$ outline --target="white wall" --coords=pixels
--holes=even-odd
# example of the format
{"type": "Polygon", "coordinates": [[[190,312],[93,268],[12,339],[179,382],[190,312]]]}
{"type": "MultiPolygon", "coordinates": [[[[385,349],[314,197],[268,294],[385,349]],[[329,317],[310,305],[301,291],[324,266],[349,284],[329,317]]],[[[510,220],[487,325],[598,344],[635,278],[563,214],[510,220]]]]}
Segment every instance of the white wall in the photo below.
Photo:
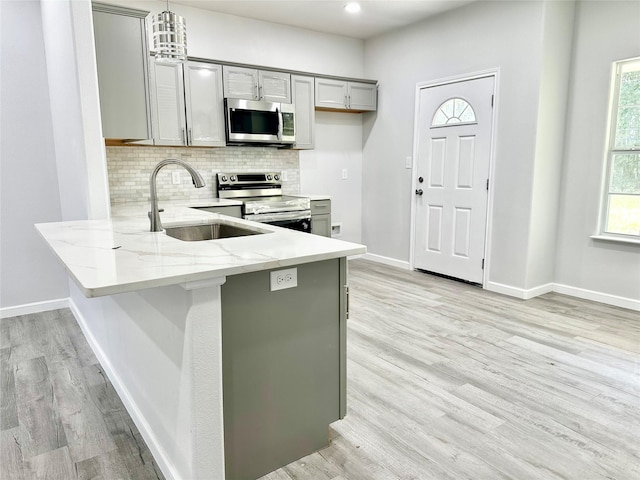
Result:
{"type": "Polygon", "coordinates": [[[640,300],[640,245],[627,245],[594,241],[588,237],[598,232],[598,220],[603,180],[612,62],[640,55],[640,5],[637,1],[619,2],[595,2],[581,2],[577,5],[572,78],[571,76],[564,169],[562,181],[561,210],[559,225],[556,278],[557,283],[590,292],[597,292],[631,299],[640,300]]]}
{"type": "Polygon", "coordinates": [[[68,297],[67,277],[62,267],[49,250],[34,228],[34,223],[61,221],[61,211],[55,160],[52,124],[48,90],[40,6],[39,1],[1,1],[0,6],[1,109],[0,176],[0,309],[11,314],[11,307],[68,297]]]}
{"type": "MultiPolygon", "coordinates": [[[[170,10],[184,17],[187,23],[188,56],[239,63],[244,63],[321,74],[354,77],[362,77],[364,69],[363,50],[363,42],[357,39],[322,33],[299,28],[204,10],[176,4],[170,2],[170,10]]],[[[110,0],[107,2],[150,11],[147,19],[149,32],[151,32],[151,16],[166,9],[166,2],[151,0],[110,0]]],[[[149,36],[149,47],[153,50],[152,36],[149,36]]]]}
{"type": "Polygon", "coordinates": [[[90,0],[75,0],[71,2],[52,0],[41,0],[42,10],[42,28],[44,39],[53,126],[54,141],[63,220],[74,220],[106,218],[109,214],[109,201],[106,162],[101,131],[91,11],[90,0]]]}
{"type": "Polygon", "coordinates": [[[300,151],[300,192],[307,194],[323,194],[331,196],[332,204],[332,224],[341,223],[341,240],[361,243],[362,153],[362,115],[318,111],[316,115],[316,149],[300,151]],[[342,170],[347,168],[347,179],[342,179],[342,170]]]}
{"type": "Polygon", "coordinates": [[[409,260],[410,213],[414,187],[411,183],[411,170],[405,168],[405,157],[412,155],[415,95],[416,84],[499,67],[497,142],[492,180],[494,200],[491,250],[489,255],[490,281],[524,289],[527,264],[526,247],[528,242],[535,149],[535,138],[540,80],[543,3],[536,2],[479,2],[440,15],[426,21],[365,42],[365,77],[379,79],[380,89],[377,117],[364,120],[365,141],[363,156],[363,240],[371,253],[405,261],[409,260]]]}
{"type": "Polygon", "coordinates": [[[526,250],[527,264],[525,291],[554,283],[559,197],[563,159],[565,124],[571,61],[575,3],[568,1],[561,2],[553,1],[545,3],[543,22],[542,68],[540,84],[533,179],[533,186],[528,240],[526,250]]]}

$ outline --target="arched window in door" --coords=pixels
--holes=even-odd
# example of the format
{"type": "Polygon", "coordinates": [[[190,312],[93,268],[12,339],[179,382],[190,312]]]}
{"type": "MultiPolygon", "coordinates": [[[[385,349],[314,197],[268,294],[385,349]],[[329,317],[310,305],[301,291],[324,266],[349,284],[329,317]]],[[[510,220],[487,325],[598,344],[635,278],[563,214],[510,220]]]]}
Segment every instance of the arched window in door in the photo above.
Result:
{"type": "Polygon", "coordinates": [[[465,100],[461,98],[455,97],[447,100],[439,106],[434,115],[432,122],[431,127],[438,127],[459,125],[476,123],[476,115],[471,105],[465,100]]]}

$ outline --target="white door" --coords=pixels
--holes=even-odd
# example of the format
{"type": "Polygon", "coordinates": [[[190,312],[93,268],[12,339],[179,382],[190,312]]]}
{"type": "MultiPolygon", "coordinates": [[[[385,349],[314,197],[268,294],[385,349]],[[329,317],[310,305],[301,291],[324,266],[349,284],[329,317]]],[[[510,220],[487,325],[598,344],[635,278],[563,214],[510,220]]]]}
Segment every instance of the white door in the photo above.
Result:
{"type": "Polygon", "coordinates": [[[491,137],[493,109],[494,76],[480,78],[431,87],[422,88],[419,93],[419,108],[417,132],[418,147],[416,164],[414,246],[413,264],[415,268],[438,273],[476,283],[482,283],[483,277],[491,137]]]}

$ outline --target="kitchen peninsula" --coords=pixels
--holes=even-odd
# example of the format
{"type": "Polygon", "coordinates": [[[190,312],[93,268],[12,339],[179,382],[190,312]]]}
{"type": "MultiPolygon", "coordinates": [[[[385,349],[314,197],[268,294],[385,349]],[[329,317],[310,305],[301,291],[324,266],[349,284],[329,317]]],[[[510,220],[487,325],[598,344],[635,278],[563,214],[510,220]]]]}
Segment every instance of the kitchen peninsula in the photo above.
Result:
{"type": "MultiPolygon", "coordinates": [[[[328,444],[328,424],[344,416],[346,409],[346,330],[347,298],[346,257],[366,252],[364,246],[164,203],[163,227],[216,223],[251,230],[256,234],[204,241],[183,241],[161,232],[150,232],[146,205],[114,208],[111,219],[40,224],[36,227],[84,295],[76,295],[72,308],[87,338],[167,478],[182,479],[225,479],[256,478],[328,444]]],[[[215,200],[220,204],[230,204],[234,201],[215,200]]]]}

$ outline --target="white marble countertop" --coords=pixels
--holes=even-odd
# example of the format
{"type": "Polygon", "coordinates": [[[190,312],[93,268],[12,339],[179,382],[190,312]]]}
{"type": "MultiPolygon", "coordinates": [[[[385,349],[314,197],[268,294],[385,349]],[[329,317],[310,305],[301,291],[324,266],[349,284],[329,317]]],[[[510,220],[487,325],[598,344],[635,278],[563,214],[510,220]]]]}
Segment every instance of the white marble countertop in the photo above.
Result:
{"type": "MultiPolygon", "coordinates": [[[[166,210],[160,215],[164,227],[189,224],[206,223],[219,219],[231,224],[262,230],[264,234],[205,241],[186,242],[170,237],[163,232],[149,232],[148,204],[136,204],[112,207],[112,219],[61,222],[37,224],[36,228],[86,296],[95,297],[244,273],[366,253],[366,246],[207,212],[163,202],[161,206],[166,210]]],[[[199,201],[190,206],[214,205],[208,201],[199,201]]],[[[217,205],[230,205],[234,202],[226,200],[217,205]]]]}

